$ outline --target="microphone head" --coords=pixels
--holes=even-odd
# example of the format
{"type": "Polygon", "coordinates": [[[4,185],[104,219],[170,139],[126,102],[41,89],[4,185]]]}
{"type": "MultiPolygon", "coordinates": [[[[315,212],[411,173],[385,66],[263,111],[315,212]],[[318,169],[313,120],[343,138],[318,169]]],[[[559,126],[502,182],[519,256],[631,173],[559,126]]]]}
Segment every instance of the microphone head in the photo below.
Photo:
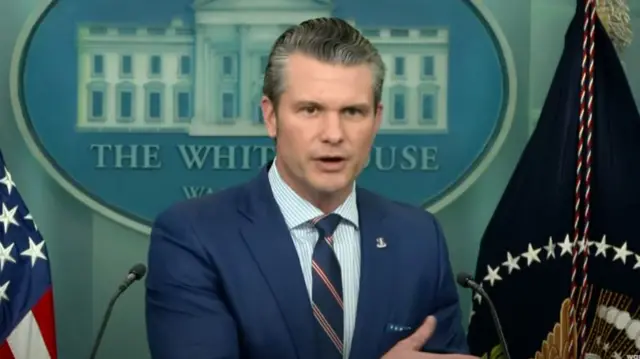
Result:
{"type": "Polygon", "coordinates": [[[464,272],[461,272],[457,274],[456,279],[457,283],[461,286],[465,288],[470,288],[469,281],[473,281],[473,277],[469,274],[464,272]]]}
{"type": "Polygon", "coordinates": [[[136,280],[140,280],[141,279],[145,276],[146,272],[147,269],[145,265],[141,263],[137,263],[129,270],[129,274],[130,274],[134,275],[136,280]]]}

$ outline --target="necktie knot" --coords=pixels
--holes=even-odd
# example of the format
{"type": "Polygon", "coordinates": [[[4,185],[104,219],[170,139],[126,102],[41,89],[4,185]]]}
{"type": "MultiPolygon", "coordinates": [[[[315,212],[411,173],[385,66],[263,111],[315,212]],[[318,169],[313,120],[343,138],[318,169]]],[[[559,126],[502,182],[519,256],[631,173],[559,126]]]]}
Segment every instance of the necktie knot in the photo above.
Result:
{"type": "Polygon", "coordinates": [[[341,220],[341,216],[334,213],[332,213],[327,215],[319,217],[313,220],[313,223],[317,230],[321,233],[322,237],[328,237],[332,236],[334,232],[341,220]]]}

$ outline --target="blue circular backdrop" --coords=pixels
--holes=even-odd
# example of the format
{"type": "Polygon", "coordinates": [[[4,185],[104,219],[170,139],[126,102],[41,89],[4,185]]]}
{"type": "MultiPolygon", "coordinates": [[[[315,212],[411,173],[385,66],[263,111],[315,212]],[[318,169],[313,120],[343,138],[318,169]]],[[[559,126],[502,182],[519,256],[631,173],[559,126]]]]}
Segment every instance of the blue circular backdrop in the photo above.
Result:
{"type": "MultiPolygon", "coordinates": [[[[271,140],[265,137],[193,137],[185,133],[160,131],[152,133],[89,131],[77,129],[78,113],[78,26],[89,24],[112,26],[131,24],[138,26],[169,26],[173,18],[180,17],[190,27],[194,17],[191,0],[63,0],[50,7],[35,27],[24,50],[20,81],[22,106],[26,121],[41,152],[64,178],[89,198],[129,219],[146,225],[164,208],[185,197],[186,185],[192,192],[201,186],[217,190],[248,180],[261,169],[256,161],[249,169],[211,169],[209,165],[200,170],[187,170],[178,150],[177,145],[241,145],[272,146],[271,140]],[[162,167],[157,169],[96,168],[96,151],[90,150],[91,144],[158,145],[162,167]]],[[[361,185],[394,199],[417,205],[434,204],[459,185],[486,156],[503,124],[509,91],[504,57],[494,33],[474,6],[462,0],[338,0],[334,2],[333,15],[354,20],[358,28],[410,28],[443,27],[449,31],[447,97],[448,127],[446,133],[438,134],[411,133],[397,134],[380,134],[375,143],[387,157],[394,146],[400,152],[409,146],[437,148],[438,169],[434,171],[404,170],[398,165],[388,171],[369,166],[358,180],[361,185]]],[[[309,0],[278,0],[286,6],[313,2],[309,0]]]]}

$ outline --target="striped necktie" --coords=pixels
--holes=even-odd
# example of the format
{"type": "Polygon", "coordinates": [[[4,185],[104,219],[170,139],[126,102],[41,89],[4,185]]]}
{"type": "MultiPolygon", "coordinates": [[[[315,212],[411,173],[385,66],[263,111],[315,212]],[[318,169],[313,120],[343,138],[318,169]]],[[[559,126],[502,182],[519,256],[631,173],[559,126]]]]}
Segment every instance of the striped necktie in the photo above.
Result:
{"type": "Polygon", "coordinates": [[[312,304],[313,312],[316,319],[316,331],[318,358],[327,359],[341,359],[343,351],[343,304],[341,268],[333,249],[333,234],[342,217],[336,214],[330,214],[312,220],[319,233],[319,238],[314,249],[312,262],[313,270],[312,285],[313,283],[312,304]]]}

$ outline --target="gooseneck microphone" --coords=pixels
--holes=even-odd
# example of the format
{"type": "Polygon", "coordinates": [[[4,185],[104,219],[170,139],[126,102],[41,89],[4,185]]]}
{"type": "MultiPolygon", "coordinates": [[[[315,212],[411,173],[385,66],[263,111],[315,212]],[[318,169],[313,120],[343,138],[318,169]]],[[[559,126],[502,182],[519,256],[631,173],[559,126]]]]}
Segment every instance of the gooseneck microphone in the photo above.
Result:
{"type": "Polygon", "coordinates": [[[124,291],[134,282],[141,279],[145,276],[147,268],[143,263],[137,263],[129,271],[127,276],[121,284],[109,302],[98,333],[93,345],[92,351],[90,357],[91,359],[95,358],[113,308],[117,300],[124,291]]]}
{"type": "Polygon", "coordinates": [[[474,281],[472,276],[467,273],[462,272],[457,275],[457,283],[461,286],[465,288],[470,288],[475,292],[481,295],[489,305],[490,313],[499,338],[500,344],[502,345],[504,353],[506,359],[511,359],[510,353],[509,353],[506,339],[503,332],[497,312],[494,305],[492,301],[488,295],[480,285],[474,281]]]}

